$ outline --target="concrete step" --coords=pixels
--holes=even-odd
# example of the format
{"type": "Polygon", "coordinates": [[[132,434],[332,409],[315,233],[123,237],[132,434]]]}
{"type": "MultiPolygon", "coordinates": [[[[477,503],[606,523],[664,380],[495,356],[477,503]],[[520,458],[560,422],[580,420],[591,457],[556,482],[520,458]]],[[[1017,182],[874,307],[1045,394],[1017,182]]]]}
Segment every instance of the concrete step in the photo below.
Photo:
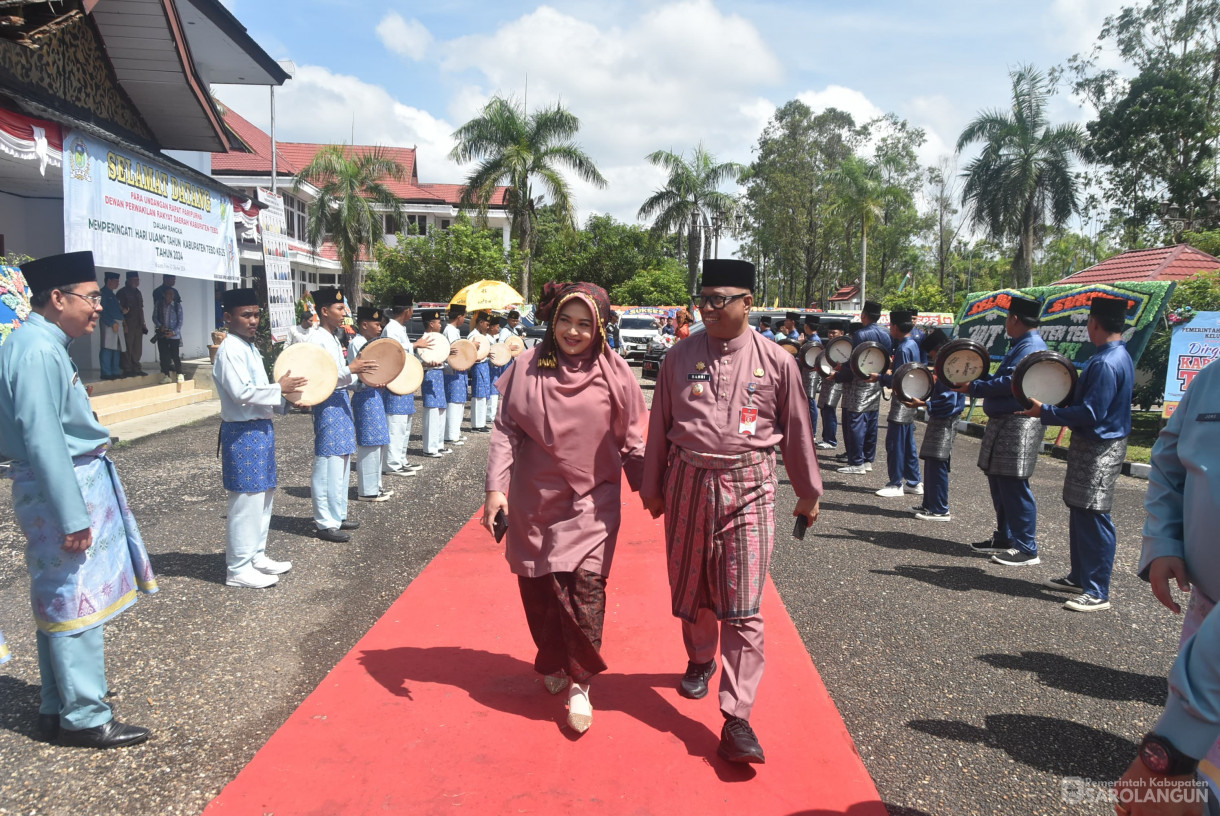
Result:
{"type": "Polygon", "coordinates": [[[142,387],[98,395],[95,391],[90,401],[94,412],[99,414],[110,413],[118,409],[161,399],[183,393],[195,391],[193,381],[188,380],[183,383],[151,384],[142,387]]]}
{"type": "Polygon", "coordinates": [[[81,375],[94,398],[106,395],[136,390],[160,383],[161,375],[159,371],[154,373],[150,372],[141,377],[130,377],[114,380],[100,380],[95,373],[81,371],[81,375]]]}
{"type": "Polygon", "coordinates": [[[133,403],[118,405],[107,411],[96,411],[100,423],[105,426],[120,422],[149,416],[193,404],[210,400],[211,396],[210,392],[191,389],[180,393],[173,392],[133,403]]]}

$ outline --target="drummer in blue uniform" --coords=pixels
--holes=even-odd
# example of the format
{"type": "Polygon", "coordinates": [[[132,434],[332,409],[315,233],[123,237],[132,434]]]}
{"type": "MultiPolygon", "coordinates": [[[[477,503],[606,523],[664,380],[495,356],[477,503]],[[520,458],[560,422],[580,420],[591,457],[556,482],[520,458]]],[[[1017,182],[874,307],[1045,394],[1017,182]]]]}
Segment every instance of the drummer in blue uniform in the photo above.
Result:
{"type": "Polygon", "coordinates": [[[212,374],[221,404],[220,442],[223,484],[228,494],[226,533],[226,585],[235,587],[264,588],[278,583],[278,576],[291,570],[291,562],[268,559],[266,549],[277,477],[272,413],[283,404],[283,395],[302,389],[308,380],[288,372],[276,384],[269,383],[262,357],[254,343],[261,311],[256,291],[250,287],[225,291],[222,296],[223,318],[229,332],[217,351],[212,374]]]}
{"type": "MultiPolygon", "coordinates": [[[[355,427],[357,445],[356,460],[358,501],[383,502],[392,497],[393,491],[382,488],[382,466],[384,450],[391,441],[385,403],[386,388],[368,386],[357,378],[352,384],[352,410],[355,427]]],[[[369,341],[380,338],[383,327],[383,314],[381,309],[373,306],[359,306],[356,313],[357,333],[348,344],[347,358],[349,369],[369,341]]]]}
{"type": "MultiPolygon", "coordinates": [[[[469,400],[469,378],[466,372],[454,371],[447,362],[443,369],[447,404],[445,414],[445,441],[451,445],[460,446],[466,443],[467,437],[460,432],[466,404],[469,400]]],[[[466,321],[466,307],[462,305],[450,305],[448,313],[448,322],[443,330],[444,337],[451,345],[462,338],[461,331],[466,321]]]]}
{"type": "MultiPolygon", "coordinates": [[[[381,464],[383,473],[406,477],[415,476],[422,470],[422,465],[407,461],[407,450],[416,411],[414,394],[398,395],[387,388],[383,395],[387,417],[390,441],[384,450],[381,464]]],[[[396,340],[408,355],[414,354],[414,346],[406,330],[406,323],[411,319],[414,305],[414,295],[409,293],[394,296],[391,309],[383,310],[385,318],[382,336],[396,340]]]]}
{"type": "MultiPolygon", "coordinates": [[[[481,433],[491,433],[488,424],[488,401],[491,395],[491,378],[490,363],[486,358],[475,363],[471,370],[471,431],[481,433]]],[[[484,311],[475,313],[474,326],[466,338],[477,344],[479,337],[485,337],[490,344],[490,322],[488,313],[484,311]]]]}
{"type": "Polygon", "coordinates": [[[157,582],[114,464],[107,455],[111,435],[95,418],[84,385],[67,349],[73,340],[94,332],[103,306],[91,251],[45,257],[20,267],[31,291],[31,315],[0,347],[0,453],[11,459],[13,514],[25,537],[41,682],[38,734],[41,739],[80,747],[112,748],[146,741],[150,730],[116,721],[106,698],[110,687],[106,677],[103,624],[134,603],[139,592],[157,592],[157,582]]]}
{"type": "MultiPolygon", "coordinates": [[[[847,465],[838,469],[839,473],[860,474],[871,472],[875,460],[881,391],[878,374],[863,379],[855,376],[849,363],[842,363],[835,378],[844,385],[842,399],[845,445],[847,449],[847,465]]],[[[881,305],[874,301],[866,301],[861,314],[861,327],[851,334],[853,349],[863,343],[870,341],[879,343],[888,358],[892,353],[892,343],[889,333],[879,325],[881,305]]]]}
{"type": "MultiPolygon", "coordinates": [[[[820,384],[817,402],[823,427],[822,441],[817,444],[818,450],[833,450],[837,448],[838,417],[836,413],[841,399],[842,385],[832,376],[823,376],[820,384]]],[[[819,324],[819,332],[822,336],[823,346],[827,345],[829,341],[844,335],[844,330],[847,324],[845,321],[834,321],[822,320],[819,324]]]]}
{"type": "MultiPolygon", "coordinates": [[[[444,439],[447,404],[445,382],[442,364],[423,363],[424,370],[424,379],[421,388],[421,394],[423,406],[422,441],[424,456],[431,458],[439,458],[445,453],[453,452],[451,448],[444,447],[444,439]]],[[[441,312],[437,310],[425,310],[421,316],[425,332],[441,333],[441,312]]]]}
{"type": "MultiPolygon", "coordinates": [[[[906,494],[923,495],[923,488],[914,431],[915,408],[904,404],[892,397],[887,421],[886,446],[888,475],[889,479],[885,487],[877,491],[876,495],[885,498],[901,497],[906,494]]],[[[918,363],[922,361],[922,353],[917,344],[911,337],[914,313],[908,310],[892,310],[890,314],[889,333],[894,346],[890,369],[890,373],[880,375],[881,385],[892,387],[893,372],[906,363],[918,363]]]]}
{"type": "Polygon", "coordinates": [[[1075,595],[1063,605],[1070,610],[1082,612],[1102,611],[1110,607],[1108,592],[1116,548],[1116,531],[1110,512],[1132,425],[1131,408],[1134,374],[1133,362],[1121,338],[1126,325],[1127,300],[1096,295],[1091,303],[1087,328],[1090,342],[1097,347],[1078,380],[1070,406],[1045,405],[1035,399],[1023,415],[1040,418],[1042,426],[1065,425],[1072,430],[1062,497],[1070,512],[1069,537],[1071,568],[1067,576],[1047,580],[1047,587],[1075,595]]]}
{"type": "Polygon", "coordinates": [[[1037,506],[1029,482],[1038,459],[1044,431],[1037,419],[1019,414],[1022,408],[1012,391],[1013,372],[1027,354],[1048,348],[1038,331],[1041,301],[1013,295],[1004,326],[1011,345],[996,371],[954,390],[983,399],[983,408],[988,420],[977,464],[987,475],[996,519],[996,528],[990,539],[970,544],[972,552],[991,554],[994,562],[1008,566],[1026,566],[1040,563],[1036,540],[1037,506]]]}
{"type": "MultiPolygon", "coordinates": [[[[924,492],[922,504],[913,508],[916,518],[923,521],[948,522],[952,520],[949,504],[949,482],[952,447],[956,436],[956,423],[966,404],[966,396],[956,391],[944,380],[936,379],[931,397],[926,401],[928,420],[919,454],[924,463],[924,492]]],[[[935,365],[941,348],[949,339],[943,330],[935,328],[926,334],[921,349],[929,365],[935,365]]],[[[918,400],[916,407],[926,404],[918,400]]]]}
{"type": "Polygon", "coordinates": [[[359,522],[348,519],[348,491],[352,458],[357,448],[352,410],[348,389],[361,371],[376,371],[377,361],[358,359],[348,364],[336,335],[349,312],[340,289],[325,287],[311,293],[321,322],[318,330],[310,334],[304,342],[319,346],[328,352],[335,363],[338,374],[336,388],[328,399],[313,407],[315,442],[315,457],[311,481],[313,515],[318,537],[326,541],[343,542],[350,540],[350,534],[344,531],[359,528],[359,522]]]}

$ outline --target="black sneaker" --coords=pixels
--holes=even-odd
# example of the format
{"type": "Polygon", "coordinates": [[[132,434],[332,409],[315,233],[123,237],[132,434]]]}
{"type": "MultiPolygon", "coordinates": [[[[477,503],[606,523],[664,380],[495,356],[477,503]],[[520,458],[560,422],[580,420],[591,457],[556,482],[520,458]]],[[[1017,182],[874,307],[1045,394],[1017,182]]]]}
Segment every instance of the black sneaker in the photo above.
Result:
{"type": "Polygon", "coordinates": [[[1044,586],[1055,591],[1073,594],[1082,594],[1084,590],[1082,586],[1069,580],[1067,576],[1049,579],[1044,582],[1044,586]]]}
{"type": "Polygon", "coordinates": [[[688,661],[688,667],[679,686],[678,690],[681,695],[690,699],[700,699],[708,695],[708,681],[717,669],[716,661],[713,659],[701,664],[688,661]]]}
{"type": "Polygon", "coordinates": [[[349,541],[351,537],[350,534],[338,530],[321,528],[316,531],[317,537],[322,540],[337,543],[341,543],[349,541]]]}
{"type": "Polygon", "coordinates": [[[973,543],[969,545],[972,552],[979,554],[999,554],[1006,553],[1011,547],[1006,543],[1002,545],[995,543],[994,538],[982,541],[973,543]]]}
{"type": "Polygon", "coordinates": [[[1111,606],[1109,601],[1092,596],[1086,593],[1082,593],[1066,602],[1064,608],[1075,611],[1082,612],[1091,612],[1107,610],[1111,606]]]}
{"type": "Polygon", "coordinates": [[[992,556],[992,561],[999,564],[1010,566],[1031,566],[1040,564],[1040,557],[1035,553],[1029,553],[1013,548],[1005,550],[1002,554],[997,554],[992,556]]]}
{"type": "Polygon", "coordinates": [[[749,764],[765,764],[765,755],[748,721],[737,717],[729,717],[724,724],[717,753],[724,759],[730,762],[749,764]]]}

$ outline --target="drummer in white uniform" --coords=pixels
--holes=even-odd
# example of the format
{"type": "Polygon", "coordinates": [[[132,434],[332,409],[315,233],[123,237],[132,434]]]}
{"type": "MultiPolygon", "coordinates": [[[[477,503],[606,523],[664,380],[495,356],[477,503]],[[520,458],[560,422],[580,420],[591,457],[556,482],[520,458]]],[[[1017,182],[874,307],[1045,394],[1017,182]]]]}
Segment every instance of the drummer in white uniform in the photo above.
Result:
{"type": "Polygon", "coordinates": [[[311,492],[314,520],[319,538],[336,543],[350,540],[350,535],[343,531],[359,528],[359,522],[347,518],[351,456],[356,453],[355,427],[347,389],[361,371],[375,372],[378,363],[371,360],[356,360],[349,366],[336,336],[348,311],[342,293],[334,287],[326,287],[311,293],[321,322],[319,330],[310,335],[305,342],[320,346],[330,354],[336,365],[338,373],[336,389],[327,400],[313,407],[315,439],[315,458],[311,482],[311,492]]]}
{"type": "MultiPolygon", "coordinates": [[[[445,453],[451,453],[453,449],[444,447],[444,435],[445,413],[447,406],[443,368],[441,364],[424,362],[424,355],[420,354],[424,369],[424,380],[421,386],[421,395],[423,406],[422,439],[424,456],[430,458],[439,458],[445,453]]],[[[437,310],[427,310],[422,313],[422,321],[426,333],[441,333],[441,312],[437,310]]]]}
{"type": "Polygon", "coordinates": [[[256,292],[251,287],[224,291],[222,298],[224,320],[229,332],[217,351],[212,373],[221,404],[220,444],[224,488],[229,492],[226,531],[226,585],[235,587],[264,588],[278,583],[278,576],[291,570],[291,562],[268,559],[266,550],[274,493],[277,483],[274,428],[270,417],[283,403],[283,395],[300,390],[307,384],[306,378],[287,373],[275,384],[269,383],[262,357],[254,343],[261,311],[256,292]]]}
{"type": "MultiPolygon", "coordinates": [[[[511,358],[508,363],[502,366],[490,364],[489,369],[491,384],[491,393],[488,399],[488,413],[490,420],[493,424],[497,415],[500,398],[500,393],[497,388],[497,383],[500,377],[512,362],[511,358]]],[[[509,337],[516,336],[505,326],[506,318],[500,315],[492,314],[489,318],[489,338],[493,344],[504,344],[509,337]]]]}
{"type": "MultiPolygon", "coordinates": [[[[491,372],[490,362],[485,358],[476,362],[471,370],[472,383],[471,388],[472,401],[471,416],[471,432],[490,433],[488,426],[488,401],[491,394],[491,372]]],[[[486,338],[489,344],[491,343],[489,314],[483,310],[475,313],[474,326],[466,338],[478,344],[480,338],[486,338]]]]}
{"type": "MultiPolygon", "coordinates": [[[[447,362],[443,370],[446,400],[445,441],[451,445],[458,446],[466,444],[467,437],[461,434],[461,425],[469,395],[469,381],[466,373],[454,371],[447,362]]],[[[451,345],[462,338],[462,329],[466,321],[466,307],[461,305],[450,305],[448,315],[448,322],[443,331],[444,337],[451,345]]]]}
{"type": "MultiPolygon", "coordinates": [[[[383,451],[391,442],[384,398],[387,389],[367,385],[357,378],[352,385],[352,410],[357,442],[357,475],[358,501],[383,502],[392,497],[393,491],[382,488],[382,471],[383,451]]],[[[350,368],[366,345],[381,336],[383,315],[380,308],[369,306],[359,306],[356,314],[357,334],[348,344],[347,359],[350,368]]]]}
{"type": "MultiPolygon", "coordinates": [[[[407,454],[408,442],[412,432],[413,421],[416,410],[414,394],[399,395],[387,390],[384,396],[389,430],[390,441],[385,450],[382,463],[382,473],[402,476],[416,476],[422,469],[421,463],[408,463],[407,454]]],[[[413,294],[394,296],[391,310],[385,310],[386,318],[382,336],[398,341],[409,355],[414,353],[415,344],[409,338],[406,327],[413,314],[414,299],[413,294]]]]}

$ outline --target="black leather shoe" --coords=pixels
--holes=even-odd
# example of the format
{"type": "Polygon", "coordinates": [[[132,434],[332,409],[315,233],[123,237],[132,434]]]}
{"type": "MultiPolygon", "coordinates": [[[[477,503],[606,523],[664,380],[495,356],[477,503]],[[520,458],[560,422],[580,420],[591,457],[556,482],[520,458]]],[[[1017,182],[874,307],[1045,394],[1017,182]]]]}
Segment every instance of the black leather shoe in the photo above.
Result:
{"type": "Polygon", "coordinates": [[[42,741],[47,742],[52,742],[59,736],[60,728],[60,717],[56,714],[49,715],[40,713],[38,716],[37,727],[37,738],[42,741]]]}
{"type": "Polygon", "coordinates": [[[80,730],[61,729],[60,739],[61,745],[96,748],[110,748],[128,746],[146,741],[150,735],[150,729],[122,723],[114,719],[98,727],[80,730]]]}
{"type": "Polygon", "coordinates": [[[354,530],[360,528],[360,522],[355,520],[344,519],[341,523],[339,530],[354,530]]]}
{"type": "Polygon", "coordinates": [[[346,542],[350,540],[350,535],[339,530],[323,529],[317,529],[317,537],[325,541],[340,543],[346,542]]]}
{"type": "Polygon", "coordinates": [[[700,699],[708,695],[708,681],[715,672],[717,667],[714,659],[702,664],[688,661],[688,667],[679,686],[680,695],[692,699],[700,699]]]}
{"type": "Polygon", "coordinates": [[[730,762],[749,764],[765,764],[765,756],[756,736],[747,720],[736,717],[729,717],[723,727],[718,752],[719,756],[730,762]]]}

